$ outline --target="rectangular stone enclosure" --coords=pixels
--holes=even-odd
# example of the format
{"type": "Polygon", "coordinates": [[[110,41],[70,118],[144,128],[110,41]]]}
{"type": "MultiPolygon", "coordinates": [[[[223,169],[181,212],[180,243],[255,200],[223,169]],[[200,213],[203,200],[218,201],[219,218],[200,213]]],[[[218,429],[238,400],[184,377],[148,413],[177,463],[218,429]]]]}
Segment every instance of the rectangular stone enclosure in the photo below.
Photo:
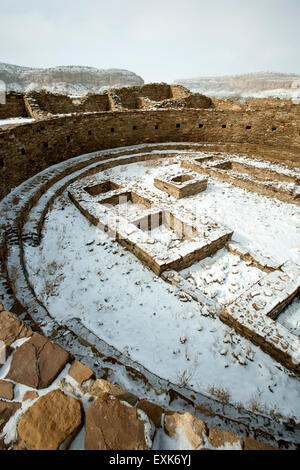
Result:
{"type": "Polygon", "coordinates": [[[207,179],[198,175],[198,174],[194,172],[188,173],[180,173],[175,176],[171,174],[167,175],[163,178],[155,178],[154,183],[157,188],[167,193],[174,198],[179,199],[197,194],[201,192],[206,190],[207,186],[207,179]]]}

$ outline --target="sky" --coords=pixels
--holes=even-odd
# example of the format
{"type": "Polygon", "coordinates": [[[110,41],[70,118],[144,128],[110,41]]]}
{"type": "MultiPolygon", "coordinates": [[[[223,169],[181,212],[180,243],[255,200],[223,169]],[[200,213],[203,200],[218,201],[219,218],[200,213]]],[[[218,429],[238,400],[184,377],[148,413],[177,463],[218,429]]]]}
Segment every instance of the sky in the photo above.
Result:
{"type": "Polygon", "coordinates": [[[217,76],[266,71],[300,73],[300,0],[104,0],[0,0],[0,62],[35,67],[52,67],[62,65],[79,65],[96,67],[101,69],[114,68],[128,69],[138,74],[147,82],[172,82],[177,79],[210,76],[217,76]]]}

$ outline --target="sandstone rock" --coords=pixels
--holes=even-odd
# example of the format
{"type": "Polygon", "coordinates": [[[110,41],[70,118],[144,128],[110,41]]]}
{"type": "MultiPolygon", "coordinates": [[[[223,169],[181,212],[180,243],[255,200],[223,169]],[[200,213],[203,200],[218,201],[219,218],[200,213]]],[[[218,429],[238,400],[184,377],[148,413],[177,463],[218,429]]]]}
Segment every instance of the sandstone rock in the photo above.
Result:
{"type": "Polygon", "coordinates": [[[0,400],[0,433],[1,433],[5,425],[8,421],[16,412],[21,406],[21,404],[17,402],[7,402],[0,400]]]}
{"type": "Polygon", "coordinates": [[[22,441],[18,441],[13,447],[12,450],[17,451],[22,451],[27,450],[26,446],[25,445],[22,441]]]}
{"type": "Polygon", "coordinates": [[[279,448],[275,447],[272,446],[259,441],[248,438],[245,438],[244,441],[244,450],[280,450],[279,448]]]}
{"type": "Polygon", "coordinates": [[[229,444],[230,445],[235,445],[235,446],[240,448],[241,450],[243,447],[243,442],[241,438],[237,435],[231,432],[223,430],[210,429],[209,432],[208,441],[211,446],[215,448],[217,448],[225,446],[229,444]]]}
{"type": "Polygon", "coordinates": [[[3,439],[0,439],[0,448],[1,452],[3,450],[7,450],[7,445],[6,447],[5,443],[3,439]]]}
{"type": "Polygon", "coordinates": [[[142,400],[138,402],[137,407],[139,409],[140,409],[146,413],[151,420],[155,425],[156,427],[160,427],[161,426],[161,422],[162,414],[164,413],[164,409],[160,406],[146,400],[142,400]]]}
{"type": "Polygon", "coordinates": [[[86,450],[149,450],[152,444],[151,440],[153,436],[154,429],[151,428],[151,424],[144,413],[131,406],[124,403],[108,394],[104,394],[96,400],[86,412],[86,439],[85,446],[86,450]],[[149,438],[146,438],[146,433],[150,428],[150,434],[148,431],[149,438]],[[144,418],[138,414],[144,414],[144,418]]]}
{"type": "Polygon", "coordinates": [[[23,399],[23,401],[32,400],[36,399],[39,396],[37,392],[35,391],[28,391],[24,394],[23,399]]]}
{"type": "Polygon", "coordinates": [[[18,425],[18,431],[19,437],[25,444],[27,448],[34,450],[56,450],[69,438],[71,439],[76,436],[82,425],[82,410],[80,401],[74,398],[68,397],[59,390],[55,390],[43,396],[32,406],[24,413],[18,425]]]}
{"type": "Polygon", "coordinates": [[[32,333],[28,327],[20,320],[9,312],[3,310],[0,314],[0,341],[2,341],[8,346],[18,339],[26,338],[32,335],[32,333]]]}
{"type": "Polygon", "coordinates": [[[0,340],[0,370],[3,364],[4,365],[10,355],[14,350],[9,346],[7,346],[4,342],[0,340]]]}
{"type": "Polygon", "coordinates": [[[94,372],[87,366],[76,360],[72,363],[70,370],[69,371],[69,375],[77,382],[81,385],[84,382],[94,377],[94,372]]]}
{"type": "Polygon", "coordinates": [[[18,348],[14,354],[11,364],[10,370],[6,378],[33,388],[40,389],[48,387],[59,374],[71,358],[70,354],[62,348],[46,338],[38,334],[34,334],[31,339],[18,348]]]}
{"type": "Polygon", "coordinates": [[[6,381],[4,380],[0,380],[0,398],[2,398],[8,400],[13,400],[14,398],[14,384],[11,382],[6,381]]]}
{"type": "Polygon", "coordinates": [[[207,433],[207,428],[205,423],[187,412],[176,412],[168,411],[165,415],[164,421],[164,425],[165,431],[170,437],[174,437],[178,431],[184,433],[187,439],[191,445],[193,449],[197,449],[201,445],[204,443],[204,437],[207,433]]]}
{"type": "Polygon", "coordinates": [[[126,391],[122,387],[113,384],[103,379],[96,379],[87,387],[82,390],[94,396],[101,396],[107,393],[114,396],[120,400],[128,402],[130,405],[135,406],[138,401],[138,397],[131,393],[126,391]]]}

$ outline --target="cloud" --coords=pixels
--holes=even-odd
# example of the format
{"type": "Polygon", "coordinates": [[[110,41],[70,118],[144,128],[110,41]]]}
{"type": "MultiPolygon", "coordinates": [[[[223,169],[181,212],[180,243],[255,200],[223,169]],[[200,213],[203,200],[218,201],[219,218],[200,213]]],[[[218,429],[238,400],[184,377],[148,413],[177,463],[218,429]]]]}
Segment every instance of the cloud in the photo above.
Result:
{"type": "Polygon", "coordinates": [[[177,78],[229,74],[268,70],[300,73],[299,53],[300,35],[297,20],[300,14],[300,2],[296,0],[188,0],[153,0],[149,2],[141,0],[117,0],[113,2],[94,0],[60,1],[12,0],[1,7],[0,27],[1,61],[31,66],[86,65],[102,68],[128,68],[143,76],[146,81],[171,81],[177,78]]]}

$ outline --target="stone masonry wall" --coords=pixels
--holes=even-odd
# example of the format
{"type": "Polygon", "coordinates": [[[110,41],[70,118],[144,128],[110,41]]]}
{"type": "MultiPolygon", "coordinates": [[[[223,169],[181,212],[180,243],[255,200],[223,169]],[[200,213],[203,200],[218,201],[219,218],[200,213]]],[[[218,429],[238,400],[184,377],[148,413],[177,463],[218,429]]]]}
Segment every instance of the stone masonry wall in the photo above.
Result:
{"type": "Polygon", "coordinates": [[[73,359],[73,355],[46,337],[34,332],[17,317],[6,311],[0,302],[0,337],[5,355],[4,364],[11,360],[8,372],[0,381],[0,434],[0,450],[68,450],[80,431],[84,428],[85,438],[80,447],[83,450],[148,450],[152,448],[155,437],[158,432],[175,439],[178,432],[184,435],[188,446],[192,450],[200,449],[221,450],[225,448],[235,450],[278,450],[276,440],[272,439],[272,445],[256,440],[255,431],[244,435],[236,434],[226,429],[209,428],[205,422],[187,411],[175,411],[144,399],[103,378],[97,379],[93,370],[83,363],[73,359]],[[4,428],[11,418],[9,436],[4,428]],[[23,344],[18,346],[16,341],[23,338],[23,344]],[[17,386],[22,393],[15,393],[17,386]]]}
{"type": "Polygon", "coordinates": [[[28,110],[30,115],[36,119],[40,119],[43,118],[43,114],[64,114],[73,113],[96,112],[109,111],[109,102],[107,94],[98,95],[90,94],[87,95],[83,98],[75,100],[68,96],[64,95],[54,94],[46,92],[38,92],[34,91],[25,96],[29,108],[36,108],[40,112],[35,112],[35,109],[28,110]]]}
{"type": "Polygon", "coordinates": [[[260,151],[260,146],[271,150],[280,158],[292,152],[296,165],[300,146],[300,114],[269,111],[265,112],[247,112],[217,111],[213,109],[184,109],[177,110],[141,111],[98,113],[67,116],[22,125],[9,130],[0,132],[0,198],[4,197],[12,188],[49,166],[82,154],[100,150],[144,143],[177,142],[230,143],[230,147],[236,143],[235,152],[243,144],[248,144],[253,157],[260,151]],[[252,129],[245,129],[250,125],[252,129]]]}
{"type": "Polygon", "coordinates": [[[142,86],[130,87],[124,87],[117,89],[115,88],[110,91],[113,94],[118,96],[121,104],[123,108],[128,109],[137,109],[142,106],[140,106],[141,99],[145,98],[152,101],[157,102],[168,100],[176,100],[186,98],[192,94],[188,90],[181,86],[177,85],[169,85],[165,83],[160,83],[158,84],[147,84],[142,86]]]}
{"type": "MultiPolygon", "coordinates": [[[[198,94],[191,94],[188,90],[181,86],[177,85],[170,85],[163,83],[159,84],[149,84],[141,86],[114,88],[102,94],[88,94],[84,97],[73,99],[68,95],[55,94],[45,91],[33,91],[27,94],[22,98],[21,94],[18,96],[22,99],[24,98],[28,115],[38,120],[44,119],[48,116],[53,115],[74,113],[99,112],[118,110],[118,106],[115,106],[114,97],[117,96],[117,100],[121,108],[128,109],[135,109],[144,108],[140,104],[140,100],[150,100],[149,103],[167,100],[174,101],[174,107],[176,107],[176,100],[189,100],[183,105],[188,108],[190,103],[194,105],[190,107],[207,107],[211,106],[211,100],[198,94]]],[[[12,117],[17,115],[15,113],[12,117]]]]}
{"type": "Polygon", "coordinates": [[[27,117],[28,115],[25,107],[24,100],[24,95],[20,93],[11,92],[6,94],[6,104],[0,104],[0,119],[6,119],[14,117],[27,117]]]}

